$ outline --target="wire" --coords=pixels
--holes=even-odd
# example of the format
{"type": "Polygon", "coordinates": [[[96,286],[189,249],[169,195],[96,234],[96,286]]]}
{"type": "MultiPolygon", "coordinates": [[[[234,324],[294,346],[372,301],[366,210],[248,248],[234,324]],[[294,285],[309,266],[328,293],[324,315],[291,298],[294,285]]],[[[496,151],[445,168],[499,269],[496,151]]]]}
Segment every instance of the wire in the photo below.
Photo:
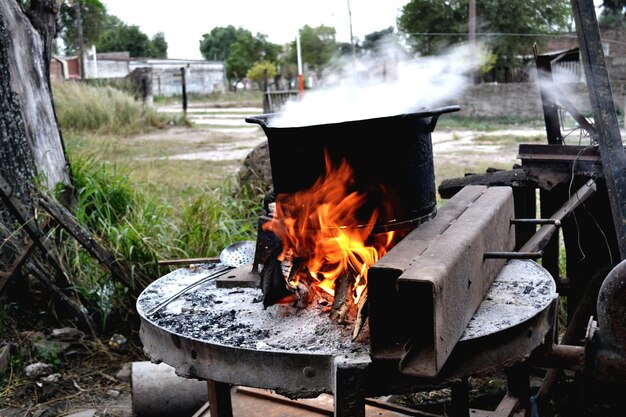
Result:
{"type": "MultiPolygon", "coordinates": [[[[499,36],[518,37],[540,37],[563,38],[579,39],[576,34],[561,34],[557,33],[553,34],[545,33],[518,33],[496,32],[476,32],[475,36],[495,37],[499,36]]],[[[423,36],[469,36],[469,33],[461,32],[411,32],[406,35],[423,36]]],[[[601,41],[607,43],[612,43],[622,45],[626,45],[626,42],[603,38],[601,38],[601,41]]]]}

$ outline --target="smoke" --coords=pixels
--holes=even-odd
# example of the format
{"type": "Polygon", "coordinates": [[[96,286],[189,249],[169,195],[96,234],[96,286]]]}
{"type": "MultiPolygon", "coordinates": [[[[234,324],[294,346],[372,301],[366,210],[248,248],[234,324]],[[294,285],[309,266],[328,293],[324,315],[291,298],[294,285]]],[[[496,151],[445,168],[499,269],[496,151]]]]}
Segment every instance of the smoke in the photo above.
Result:
{"type": "Polygon", "coordinates": [[[469,74],[484,63],[487,55],[485,49],[479,45],[473,48],[466,44],[455,46],[437,56],[414,57],[397,42],[392,36],[382,42],[376,52],[361,58],[344,57],[332,63],[322,76],[320,82],[313,89],[305,91],[301,98],[287,102],[278,116],[270,122],[273,127],[301,126],[341,122],[404,114],[444,105],[445,101],[459,97],[469,84],[469,74]]]}

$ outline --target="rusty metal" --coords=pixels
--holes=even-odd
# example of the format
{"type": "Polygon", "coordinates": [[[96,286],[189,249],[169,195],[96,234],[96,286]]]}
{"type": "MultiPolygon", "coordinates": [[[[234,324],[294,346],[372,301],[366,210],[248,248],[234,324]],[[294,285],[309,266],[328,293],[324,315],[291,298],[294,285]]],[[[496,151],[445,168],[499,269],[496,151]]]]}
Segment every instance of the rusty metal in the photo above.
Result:
{"type": "Polygon", "coordinates": [[[585,363],[585,347],[572,345],[560,344],[552,344],[548,349],[536,352],[532,360],[533,363],[541,367],[552,369],[566,370],[564,369],[580,371],[584,369],[585,363]]]}
{"type": "Polygon", "coordinates": [[[526,219],[511,219],[511,223],[514,224],[536,224],[538,225],[551,224],[557,227],[561,227],[561,221],[558,219],[539,219],[530,218],[526,219]]]}
{"type": "Polygon", "coordinates": [[[546,174],[552,177],[560,175],[560,182],[566,182],[573,175],[577,175],[593,177],[603,177],[604,175],[602,163],[597,146],[576,146],[572,145],[564,146],[555,146],[535,144],[519,144],[518,157],[521,161],[523,170],[529,178],[534,179],[542,189],[551,189],[544,184],[546,174]]]}
{"type": "MultiPolygon", "coordinates": [[[[417,378],[399,372],[398,361],[374,361],[368,354],[367,344],[359,349],[317,354],[308,346],[290,351],[242,348],[233,341],[229,344],[213,342],[214,333],[196,334],[194,329],[189,329],[189,333],[171,331],[165,323],[158,325],[154,317],[146,316],[145,312],[173,289],[160,287],[161,283],[170,279],[177,283],[180,272],[174,271],[150,284],[139,297],[137,307],[141,320],[140,336],[146,353],[155,362],[163,361],[174,367],[178,375],[235,385],[269,389],[289,398],[311,398],[323,393],[333,393],[339,410],[337,415],[352,415],[345,410],[356,410],[362,402],[361,398],[344,395],[355,386],[345,379],[361,384],[352,391],[360,396],[373,397],[390,394],[415,392],[433,387],[441,387],[470,376],[485,376],[525,360],[533,350],[545,340],[554,322],[556,309],[551,301],[555,295],[553,281],[547,272],[534,262],[527,260],[516,260],[502,269],[503,273],[496,278],[486,297],[494,303],[478,310],[470,322],[473,331],[464,335],[454,348],[443,370],[437,378],[417,378]],[[518,285],[507,287],[519,291],[527,287],[539,292],[526,294],[533,307],[540,293],[548,293],[547,304],[541,302],[538,309],[529,308],[527,314],[519,314],[523,296],[499,294],[502,285],[513,282],[519,276],[518,285]],[[539,274],[542,284],[527,280],[539,274]],[[510,299],[512,303],[500,302],[498,296],[510,299]],[[490,312],[502,320],[498,326],[490,312]],[[497,305],[504,310],[492,310],[497,305]]],[[[202,287],[201,291],[210,297],[216,290],[235,298],[239,291],[249,291],[260,296],[260,289],[222,290],[202,287]]],[[[288,327],[303,326],[301,318],[287,315],[278,319],[287,322],[288,327]]],[[[180,316],[202,314],[177,306],[180,316]]],[[[256,316],[267,316],[271,313],[259,307],[256,316]]],[[[239,333],[235,325],[232,333],[239,333]]]]}
{"type": "MultiPolygon", "coordinates": [[[[504,260],[485,260],[483,256],[485,251],[511,251],[514,247],[515,241],[514,228],[509,224],[514,211],[511,187],[494,187],[472,186],[468,192],[472,189],[477,193],[476,199],[451,223],[444,217],[436,217],[424,225],[442,223],[448,227],[440,234],[427,241],[423,251],[404,238],[381,259],[382,263],[370,268],[368,275],[371,281],[380,280],[379,275],[386,276],[388,270],[399,272],[391,285],[396,285],[398,302],[403,310],[397,315],[409,321],[410,325],[403,324],[404,344],[408,349],[402,348],[400,365],[401,371],[415,376],[434,377],[442,367],[495,277],[504,264],[504,260]]],[[[387,308],[388,303],[378,306],[380,298],[374,295],[377,291],[373,288],[370,293],[370,317],[374,317],[376,310],[387,308]]],[[[370,321],[370,332],[372,340],[379,337],[380,326],[389,326],[389,321],[383,323],[370,321]]],[[[381,354],[376,343],[372,343],[372,355],[377,356],[381,354]]],[[[412,234],[421,235],[419,226],[412,234]]]]}
{"type": "Polygon", "coordinates": [[[626,259],[626,157],[622,143],[620,129],[614,102],[596,15],[595,6],[593,0],[570,0],[575,20],[590,100],[593,109],[594,119],[607,189],[621,259],[626,259]]]}
{"type": "Polygon", "coordinates": [[[492,251],[484,253],[484,258],[487,259],[538,259],[543,257],[544,253],[540,250],[541,251],[525,252],[494,252],[492,251]]]}
{"type": "MultiPolygon", "coordinates": [[[[565,204],[557,211],[553,214],[552,218],[557,219],[561,221],[577,207],[581,204],[592,194],[596,191],[595,180],[588,180],[575,194],[571,196],[565,204]]],[[[556,225],[547,224],[549,225],[544,225],[520,248],[520,252],[527,252],[541,250],[550,239],[553,234],[557,229],[556,225]]]]}
{"type": "Polygon", "coordinates": [[[599,331],[603,344],[625,352],[626,350],[626,261],[622,261],[609,272],[602,284],[598,295],[597,308],[599,331]]]}

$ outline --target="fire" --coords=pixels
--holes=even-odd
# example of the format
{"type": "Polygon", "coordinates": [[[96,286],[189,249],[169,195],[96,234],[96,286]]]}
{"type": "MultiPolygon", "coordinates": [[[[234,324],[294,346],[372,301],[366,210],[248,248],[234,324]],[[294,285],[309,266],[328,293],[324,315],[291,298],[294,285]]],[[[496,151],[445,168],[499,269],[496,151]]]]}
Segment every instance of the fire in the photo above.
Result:
{"type": "MultiPolygon", "coordinates": [[[[359,221],[357,213],[366,203],[367,196],[364,192],[352,191],[355,182],[352,169],[344,159],[336,168],[326,154],[325,171],[310,189],[300,191],[293,194],[281,194],[277,196],[275,213],[272,220],[264,225],[262,229],[272,231],[282,241],[282,253],[278,256],[279,261],[301,262],[298,273],[285,277],[293,288],[302,283],[315,290],[322,290],[334,296],[335,284],[342,274],[350,273],[354,280],[351,295],[356,304],[367,286],[367,271],[393,244],[395,231],[372,234],[374,226],[381,213],[374,209],[365,224],[359,221]]],[[[389,197],[390,207],[383,210],[390,212],[393,199],[389,197]]]]}

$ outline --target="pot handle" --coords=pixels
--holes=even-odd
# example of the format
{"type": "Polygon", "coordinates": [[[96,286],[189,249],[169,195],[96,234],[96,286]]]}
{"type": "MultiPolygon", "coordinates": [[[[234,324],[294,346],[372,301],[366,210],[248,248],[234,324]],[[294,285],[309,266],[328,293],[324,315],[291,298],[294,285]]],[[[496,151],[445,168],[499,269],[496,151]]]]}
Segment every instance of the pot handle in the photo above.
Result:
{"type": "Polygon", "coordinates": [[[428,125],[428,131],[433,132],[437,122],[440,115],[447,113],[458,111],[460,110],[460,106],[458,105],[451,105],[453,106],[448,106],[435,109],[432,110],[432,117],[430,122],[428,125]]]}
{"type": "Polygon", "coordinates": [[[267,114],[262,114],[262,115],[246,117],[244,120],[248,123],[252,123],[260,125],[262,128],[266,128],[268,125],[268,121],[269,115],[267,114]]]}

